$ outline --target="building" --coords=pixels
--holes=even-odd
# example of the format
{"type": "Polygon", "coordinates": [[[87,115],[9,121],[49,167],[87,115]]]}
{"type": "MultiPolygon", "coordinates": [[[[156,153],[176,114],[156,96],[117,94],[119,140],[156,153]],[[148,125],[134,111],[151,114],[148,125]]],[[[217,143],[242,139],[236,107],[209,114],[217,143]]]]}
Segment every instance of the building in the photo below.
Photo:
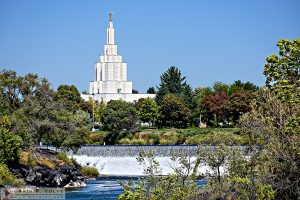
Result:
{"type": "Polygon", "coordinates": [[[89,94],[83,94],[81,95],[84,100],[88,100],[91,96],[94,100],[101,101],[106,101],[122,99],[128,102],[134,102],[141,98],[154,97],[156,96],[153,94],[132,94],[132,82],[127,81],[127,63],[123,62],[122,56],[118,55],[117,49],[117,45],[115,43],[114,28],[113,26],[112,15],[110,12],[109,19],[109,23],[107,29],[107,38],[106,43],[104,46],[104,53],[100,57],[98,61],[95,65],[95,80],[90,82],[89,89],[89,94]]]}

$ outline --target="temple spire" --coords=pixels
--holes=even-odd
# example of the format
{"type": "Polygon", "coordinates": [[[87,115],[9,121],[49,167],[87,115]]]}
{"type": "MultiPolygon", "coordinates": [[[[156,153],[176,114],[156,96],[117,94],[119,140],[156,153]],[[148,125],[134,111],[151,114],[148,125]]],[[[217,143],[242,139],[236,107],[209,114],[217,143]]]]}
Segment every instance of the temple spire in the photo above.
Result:
{"type": "Polygon", "coordinates": [[[109,14],[109,21],[112,22],[112,17],[113,13],[111,11],[109,14]]]}
{"type": "Polygon", "coordinates": [[[112,12],[110,12],[109,15],[109,24],[107,30],[107,44],[110,45],[114,45],[114,31],[112,19],[112,12]]]}

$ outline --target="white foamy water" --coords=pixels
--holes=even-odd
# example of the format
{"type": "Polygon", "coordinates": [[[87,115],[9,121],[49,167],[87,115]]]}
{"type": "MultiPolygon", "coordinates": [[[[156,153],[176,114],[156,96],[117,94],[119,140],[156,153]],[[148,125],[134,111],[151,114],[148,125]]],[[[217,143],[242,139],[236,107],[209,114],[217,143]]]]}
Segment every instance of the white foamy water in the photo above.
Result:
{"type": "MultiPolygon", "coordinates": [[[[73,155],[69,157],[75,158],[78,163],[82,165],[87,165],[94,166],[97,168],[101,175],[128,176],[140,176],[145,175],[143,167],[137,162],[136,157],[131,157],[127,156],[123,157],[102,157],[100,156],[98,157],[82,155],[73,155]]],[[[178,167],[178,163],[174,162],[168,157],[156,157],[155,159],[159,162],[161,169],[160,175],[166,175],[174,172],[173,168],[177,165],[178,167]]],[[[201,173],[211,172],[210,168],[203,165],[198,167],[198,171],[201,173]]],[[[195,161],[196,157],[190,157],[191,161],[195,161]]]]}

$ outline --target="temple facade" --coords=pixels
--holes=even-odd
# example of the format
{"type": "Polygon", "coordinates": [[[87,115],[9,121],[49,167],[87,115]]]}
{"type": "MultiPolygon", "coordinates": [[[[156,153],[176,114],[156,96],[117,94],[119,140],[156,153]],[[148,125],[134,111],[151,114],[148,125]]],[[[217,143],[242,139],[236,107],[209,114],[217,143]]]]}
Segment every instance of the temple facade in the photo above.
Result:
{"type": "Polygon", "coordinates": [[[127,81],[127,63],[123,62],[122,56],[118,55],[117,46],[115,43],[115,32],[112,19],[112,14],[110,14],[108,26],[106,31],[107,35],[106,43],[104,46],[104,52],[96,63],[95,66],[95,80],[90,82],[89,87],[89,94],[83,94],[81,95],[83,99],[88,100],[91,96],[94,100],[103,101],[108,101],[113,100],[122,99],[129,102],[134,102],[141,98],[152,97],[156,96],[153,94],[132,94],[132,82],[127,81]]]}

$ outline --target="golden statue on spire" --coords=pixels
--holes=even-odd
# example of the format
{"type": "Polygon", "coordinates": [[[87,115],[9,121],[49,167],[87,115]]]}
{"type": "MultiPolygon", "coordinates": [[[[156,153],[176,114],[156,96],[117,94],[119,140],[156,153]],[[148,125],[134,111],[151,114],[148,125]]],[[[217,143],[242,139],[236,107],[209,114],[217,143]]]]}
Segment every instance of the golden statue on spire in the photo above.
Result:
{"type": "Polygon", "coordinates": [[[109,21],[112,22],[112,17],[113,13],[111,11],[109,14],[109,21]]]}

